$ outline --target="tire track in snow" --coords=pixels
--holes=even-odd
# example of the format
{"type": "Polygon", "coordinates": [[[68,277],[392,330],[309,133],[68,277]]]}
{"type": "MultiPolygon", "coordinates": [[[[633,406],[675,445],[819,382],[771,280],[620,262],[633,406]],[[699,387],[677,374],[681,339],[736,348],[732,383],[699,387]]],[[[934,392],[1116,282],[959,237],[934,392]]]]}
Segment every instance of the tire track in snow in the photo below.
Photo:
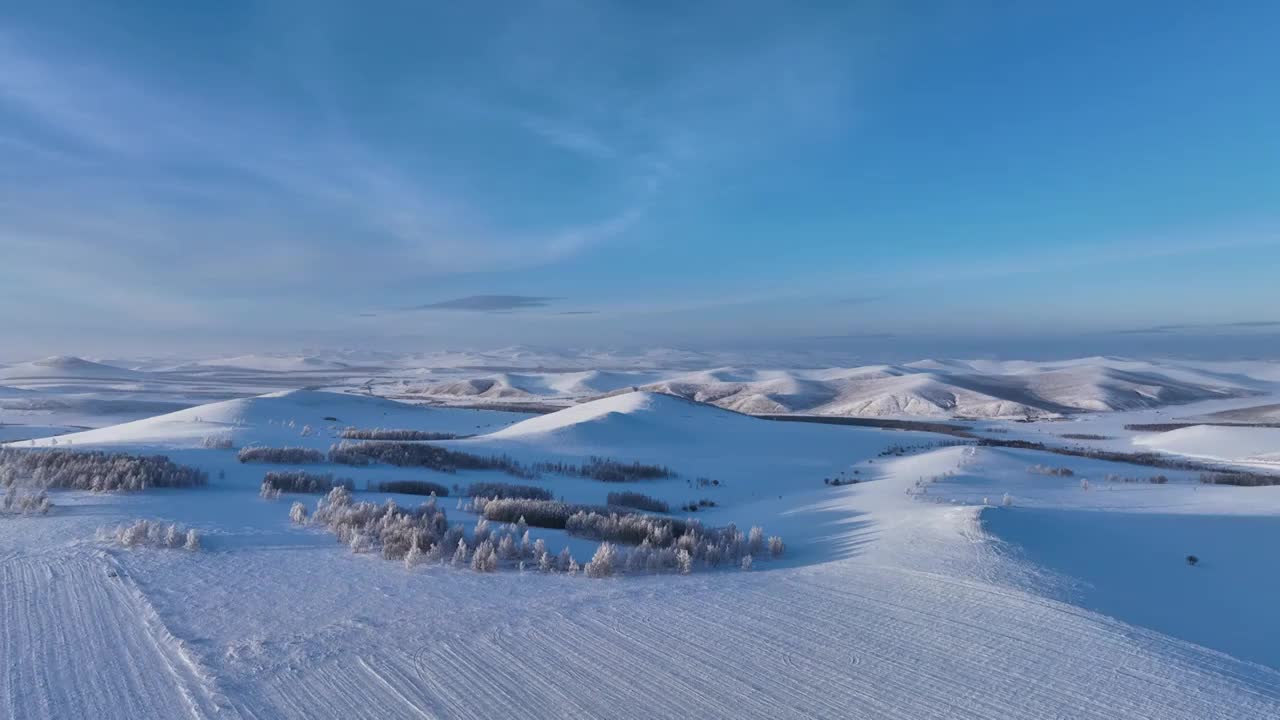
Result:
{"type": "Polygon", "coordinates": [[[0,563],[0,667],[4,667],[0,691],[0,715],[25,719],[85,717],[108,719],[212,717],[220,713],[205,680],[194,664],[118,566],[101,556],[91,556],[82,548],[68,553],[20,554],[0,563]]]}

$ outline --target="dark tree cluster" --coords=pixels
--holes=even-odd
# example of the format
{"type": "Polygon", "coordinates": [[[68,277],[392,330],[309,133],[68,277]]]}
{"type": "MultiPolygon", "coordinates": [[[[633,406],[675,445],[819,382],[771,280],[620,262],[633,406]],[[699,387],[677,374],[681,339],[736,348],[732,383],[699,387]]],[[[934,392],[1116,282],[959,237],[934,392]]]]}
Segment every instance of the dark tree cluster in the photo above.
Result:
{"type": "Polygon", "coordinates": [[[242,463],[310,464],[316,464],[325,462],[325,454],[319,450],[301,447],[244,447],[238,453],[238,460],[242,463]]]}
{"type": "Polygon", "coordinates": [[[421,467],[442,472],[453,473],[459,470],[497,470],[519,477],[533,477],[527,468],[508,456],[481,456],[422,443],[367,441],[355,442],[345,442],[332,446],[329,452],[329,460],[334,463],[355,466],[366,466],[377,462],[402,467],[421,467]]]}
{"type": "Polygon", "coordinates": [[[457,439],[462,436],[453,433],[424,431],[407,429],[394,429],[374,428],[368,429],[349,427],[343,430],[341,434],[342,439],[357,440],[403,441],[433,441],[457,439]]]}
{"type": "Polygon", "coordinates": [[[1280,475],[1269,475],[1247,472],[1216,472],[1212,473],[1201,473],[1200,482],[1206,484],[1254,487],[1280,485],[1280,475]]]}
{"type": "Polygon", "coordinates": [[[1072,469],[1065,467],[1061,467],[1049,466],[1041,464],[1033,464],[1026,469],[1030,473],[1051,476],[1073,477],[1075,473],[1072,469]]]}
{"type": "Polygon", "coordinates": [[[544,500],[548,501],[553,499],[552,493],[545,488],[535,486],[492,482],[478,482],[469,484],[466,492],[468,496],[475,497],[509,499],[513,498],[521,499],[544,500]]]}
{"type": "Polygon", "coordinates": [[[588,478],[604,482],[632,482],[663,479],[674,477],[677,473],[664,466],[634,462],[628,463],[600,457],[591,456],[585,464],[579,465],[564,463],[541,462],[534,465],[534,471],[588,478]]]}
{"type": "Polygon", "coordinates": [[[651,512],[666,513],[670,511],[669,504],[663,500],[637,492],[625,491],[621,492],[610,492],[607,496],[607,503],[611,505],[634,508],[651,512]]]}
{"type": "Polygon", "coordinates": [[[351,491],[355,486],[350,479],[337,479],[330,473],[313,473],[297,470],[290,471],[274,471],[266,473],[263,482],[263,494],[266,495],[268,490],[273,491],[277,494],[282,492],[299,493],[327,493],[336,487],[341,487],[351,491]]]}
{"type": "Polygon", "coordinates": [[[448,497],[449,489],[443,485],[429,481],[413,480],[382,481],[376,485],[376,490],[380,492],[405,494],[425,496],[434,495],[441,497],[448,497]]]}

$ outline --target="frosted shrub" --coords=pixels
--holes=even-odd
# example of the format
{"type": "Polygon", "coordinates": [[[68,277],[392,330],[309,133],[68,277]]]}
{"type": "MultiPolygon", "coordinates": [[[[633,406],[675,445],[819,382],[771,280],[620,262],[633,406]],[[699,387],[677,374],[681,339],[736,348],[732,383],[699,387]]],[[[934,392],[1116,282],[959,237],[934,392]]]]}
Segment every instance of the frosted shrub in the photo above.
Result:
{"type": "Polygon", "coordinates": [[[498,557],[503,560],[518,560],[520,557],[520,552],[511,534],[507,534],[503,536],[498,545],[497,552],[498,557]]]}
{"type": "Polygon", "coordinates": [[[239,451],[238,458],[241,463],[249,463],[253,462],[287,464],[313,464],[325,462],[325,454],[318,450],[300,447],[284,447],[280,448],[264,447],[245,447],[239,451]]]}
{"type": "Polygon", "coordinates": [[[763,529],[759,526],[753,526],[750,530],[748,538],[748,550],[753,555],[758,555],[764,550],[765,537],[763,529]]]}
{"type": "Polygon", "coordinates": [[[164,456],[137,456],[119,453],[89,452],[76,452],[65,450],[34,450],[0,447],[0,468],[6,468],[6,484],[14,484],[18,479],[28,480],[35,486],[48,489],[73,489],[100,492],[144,490],[150,488],[203,486],[209,478],[206,473],[195,468],[177,465],[164,456]]]}
{"type": "Polygon", "coordinates": [[[348,545],[356,552],[372,552],[380,549],[383,558],[401,561],[415,544],[421,549],[431,547],[445,541],[458,542],[450,537],[445,513],[438,508],[433,497],[416,508],[402,508],[390,500],[382,504],[354,501],[349,490],[343,486],[337,486],[319,501],[310,522],[333,533],[339,541],[348,545]]]}
{"type": "Polygon", "coordinates": [[[349,542],[349,546],[354,554],[365,553],[371,551],[373,547],[373,542],[371,538],[363,532],[359,531],[354,531],[349,542]]]}
{"type": "Polygon", "coordinates": [[[308,512],[306,507],[303,503],[295,501],[290,508],[290,520],[296,524],[305,524],[308,519],[308,512]]]}
{"type": "Polygon", "coordinates": [[[493,544],[491,540],[486,539],[478,545],[472,556],[472,568],[477,571],[482,572],[494,572],[497,568],[497,555],[493,544]]]}
{"type": "Polygon", "coordinates": [[[260,496],[265,499],[271,500],[275,500],[280,498],[282,491],[280,488],[274,486],[270,481],[264,480],[260,488],[260,496]]]}
{"type": "Polygon", "coordinates": [[[406,554],[404,559],[404,563],[407,569],[412,569],[422,562],[423,554],[417,541],[416,537],[409,550],[406,554]]]}
{"type": "Polygon", "coordinates": [[[578,574],[580,567],[578,563],[574,559],[570,558],[569,564],[567,570],[567,574],[571,576],[575,576],[578,574]]]}
{"type": "Polygon", "coordinates": [[[0,514],[21,515],[44,515],[54,506],[45,490],[33,491],[10,484],[0,504],[0,514]]]}
{"type": "Polygon", "coordinates": [[[774,558],[780,557],[785,552],[785,546],[780,536],[771,536],[768,540],[768,547],[770,556],[774,558]]]}
{"type": "Polygon", "coordinates": [[[608,577],[613,574],[613,567],[616,553],[612,544],[604,541],[597,549],[591,561],[586,564],[584,572],[587,577],[598,578],[608,577]]]}
{"type": "Polygon", "coordinates": [[[117,526],[114,530],[98,534],[104,539],[115,542],[127,548],[149,547],[194,550],[200,550],[199,536],[195,529],[185,529],[176,524],[168,524],[140,519],[130,524],[117,526]]]}
{"type": "Polygon", "coordinates": [[[688,550],[681,548],[676,551],[676,564],[680,573],[686,575],[691,573],[693,565],[692,557],[688,550]]]}
{"type": "Polygon", "coordinates": [[[452,559],[452,563],[454,567],[462,567],[467,563],[468,555],[468,549],[465,539],[460,538],[458,541],[455,552],[452,559]]]}
{"type": "Polygon", "coordinates": [[[751,571],[753,563],[752,555],[747,555],[743,557],[741,564],[741,570],[745,572],[746,571],[751,571]]]}

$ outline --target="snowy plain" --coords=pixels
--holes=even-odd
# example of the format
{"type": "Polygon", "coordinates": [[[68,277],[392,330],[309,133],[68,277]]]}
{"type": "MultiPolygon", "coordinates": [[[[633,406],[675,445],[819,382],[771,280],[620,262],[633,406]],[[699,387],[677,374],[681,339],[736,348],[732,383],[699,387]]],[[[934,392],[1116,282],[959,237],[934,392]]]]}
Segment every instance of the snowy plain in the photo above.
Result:
{"type": "MultiPolygon", "coordinates": [[[[16,446],[158,454],[210,472],[207,488],[105,494],[60,490],[48,516],[0,518],[1,715],[14,718],[303,717],[490,717],[515,712],[534,717],[1257,718],[1280,717],[1280,623],[1271,612],[1280,594],[1268,549],[1280,538],[1280,488],[1201,485],[1196,473],[1012,448],[985,447],[937,433],[768,420],[661,392],[629,392],[665,379],[699,377],[702,386],[833,382],[849,371],[697,370],[691,357],[551,359],[517,353],[481,359],[459,352],[428,368],[406,358],[308,357],[141,363],[118,372],[64,358],[0,369],[0,385],[48,402],[0,407],[16,446]],[[414,567],[350,551],[321,530],[290,523],[289,502],[314,504],[315,496],[258,497],[265,465],[238,463],[235,448],[253,445],[328,448],[345,427],[412,429],[472,436],[438,443],[451,449],[535,461],[581,462],[592,455],[671,466],[677,477],[619,485],[548,472],[535,482],[571,502],[602,503],[610,490],[638,490],[676,505],[705,497],[717,502],[696,515],[706,526],[759,526],[786,539],[786,554],[751,568],[698,568],[690,575],[641,573],[594,579],[510,568],[490,574],[433,565],[414,567]],[[415,390],[428,378],[485,377],[503,363],[516,378],[508,386],[567,408],[539,416],[492,407],[447,407],[415,390]],[[141,518],[181,523],[203,532],[202,551],[126,549],[96,539],[97,530],[141,518]],[[122,415],[97,412],[90,402],[108,398],[139,404],[122,415]],[[233,449],[204,447],[210,436],[226,439],[233,449]],[[1071,469],[1071,476],[1030,470],[1035,466],[1071,469]],[[170,413],[142,403],[171,402],[170,413]]],[[[991,417],[962,424],[978,435],[1205,458],[1271,473],[1269,428],[1203,424],[1159,433],[1125,428],[1265,405],[1279,378],[1266,363],[1225,367],[1105,359],[1052,364],[931,361],[918,368],[935,376],[984,375],[983,389],[997,385],[1056,403],[1034,423],[991,417]],[[1103,395],[1108,409],[1068,407],[1079,405],[1103,395]]],[[[367,483],[421,478],[449,485],[512,480],[492,470],[445,474],[410,467],[313,467],[353,479],[359,498],[413,505],[423,498],[366,491],[367,483]]],[[[531,534],[585,562],[598,543],[536,527],[531,534]]],[[[454,491],[442,506],[469,529],[477,516],[454,506],[454,491]]]]}

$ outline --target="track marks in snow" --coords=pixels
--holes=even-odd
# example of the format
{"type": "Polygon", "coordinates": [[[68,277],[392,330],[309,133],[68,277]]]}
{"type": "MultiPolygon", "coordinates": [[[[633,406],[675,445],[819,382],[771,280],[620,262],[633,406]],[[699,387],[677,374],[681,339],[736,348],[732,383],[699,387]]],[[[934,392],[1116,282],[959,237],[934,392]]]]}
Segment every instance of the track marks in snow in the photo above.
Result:
{"type": "Polygon", "coordinates": [[[89,554],[82,548],[68,552],[9,555],[0,564],[0,667],[4,667],[0,690],[0,715],[13,718],[201,718],[218,716],[220,710],[210,678],[165,626],[136,585],[106,553],[89,554]]]}
{"type": "Polygon", "coordinates": [[[576,594],[559,603],[523,603],[518,596],[501,594],[487,601],[487,612],[458,625],[426,603],[378,628],[378,637],[395,641],[374,646],[359,636],[320,664],[303,663],[256,678],[242,678],[243,714],[260,718],[328,716],[359,718],[497,718],[516,708],[529,717],[860,717],[911,720],[934,718],[1148,718],[1152,720],[1265,718],[1280,716],[1280,673],[1015,589],[894,568],[850,563],[826,572],[790,571],[703,579],[601,582],[596,593],[576,594]]]}

